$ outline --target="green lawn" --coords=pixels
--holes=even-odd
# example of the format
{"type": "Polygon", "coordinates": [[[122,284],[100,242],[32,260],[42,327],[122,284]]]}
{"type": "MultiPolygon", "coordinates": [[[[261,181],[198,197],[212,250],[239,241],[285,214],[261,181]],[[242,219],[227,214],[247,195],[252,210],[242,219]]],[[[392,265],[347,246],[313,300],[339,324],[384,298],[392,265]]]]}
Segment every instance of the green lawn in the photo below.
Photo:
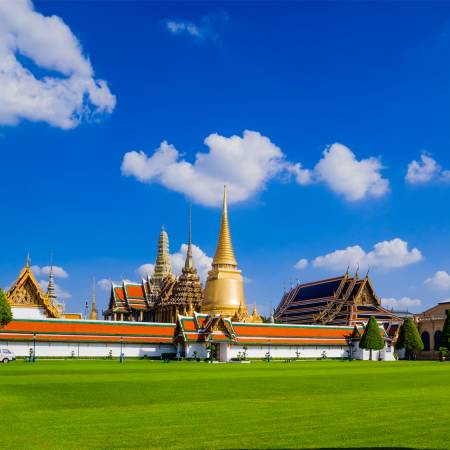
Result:
{"type": "Polygon", "coordinates": [[[301,361],[289,363],[213,364],[186,362],[165,364],[160,362],[127,361],[122,365],[115,361],[38,361],[34,365],[18,362],[0,366],[0,448],[87,448],[136,447],[203,448],[266,448],[377,447],[450,448],[450,363],[420,362],[301,361]]]}

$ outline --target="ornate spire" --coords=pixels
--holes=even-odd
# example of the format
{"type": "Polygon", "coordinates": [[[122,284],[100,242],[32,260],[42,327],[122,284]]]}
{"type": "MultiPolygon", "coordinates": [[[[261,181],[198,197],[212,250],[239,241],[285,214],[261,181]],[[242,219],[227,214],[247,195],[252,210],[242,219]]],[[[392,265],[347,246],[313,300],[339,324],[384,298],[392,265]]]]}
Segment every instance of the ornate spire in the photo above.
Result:
{"type": "Polygon", "coordinates": [[[50,268],[49,276],[49,280],[47,290],[47,295],[53,305],[55,306],[58,304],[57,299],[57,295],[56,295],[54,279],[53,265],[51,265],[50,268]]]}
{"type": "Polygon", "coordinates": [[[260,316],[257,311],[256,303],[255,301],[253,311],[251,317],[250,316],[250,321],[254,323],[261,323],[263,322],[261,317],[260,316]]]}
{"type": "Polygon", "coordinates": [[[169,245],[169,240],[163,224],[158,243],[158,252],[156,261],[155,266],[153,278],[153,282],[158,286],[160,285],[162,281],[167,275],[172,274],[172,269],[170,260],[169,245]]]}
{"type": "Polygon", "coordinates": [[[231,236],[228,223],[226,186],[224,186],[223,208],[222,211],[222,219],[219,237],[217,246],[215,254],[213,261],[213,267],[222,265],[233,266],[235,269],[237,266],[237,262],[235,258],[232,246],[231,240],[231,236]]]}
{"type": "Polygon", "coordinates": [[[31,264],[31,260],[29,252],[28,251],[26,258],[26,268],[30,268],[31,264]]]}
{"type": "Polygon", "coordinates": [[[93,278],[92,292],[91,305],[91,309],[89,317],[90,320],[97,320],[98,314],[96,307],[95,287],[95,278],[93,278]]]}
{"type": "Polygon", "coordinates": [[[193,269],[194,267],[192,252],[192,208],[190,205],[189,212],[189,228],[188,245],[185,263],[185,269],[193,269]]]}
{"type": "Polygon", "coordinates": [[[177,305],[183,305],[186,309],[187,314],[190,315],[195,310],[199,310],[203,300],[203,292],[199,277],[193,263],[192,250],[192,216],[190,208],[189,223],[189,229],[188,246],[185,264],[181,274],[175,286],[170,302],[177,305]]]}

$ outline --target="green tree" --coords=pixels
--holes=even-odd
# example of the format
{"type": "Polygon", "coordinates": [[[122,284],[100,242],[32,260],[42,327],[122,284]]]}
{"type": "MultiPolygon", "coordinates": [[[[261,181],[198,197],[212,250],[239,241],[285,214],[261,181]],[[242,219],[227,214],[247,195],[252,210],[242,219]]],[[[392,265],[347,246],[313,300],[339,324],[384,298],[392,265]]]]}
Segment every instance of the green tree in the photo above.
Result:
{"type": "Polygon", "coordinates": [[[450,309],[446,311],[446,318],[442,332],[442,333],[439,345],[440,348],[443,347],[450,351],[450,309]]]}
{"type": "Polygon", "coordinates": [[[424,345],[418,331],[416,326],[410,318],[406,318],[401,327],[399,332],[399,336],[396,345],[396,349],[405,349],[405,355],[406,359],[410,360],[416,358],[416,352],[423,349],[424,345]]]}
{"type": "Polygon", "coordinates": [[[11,308],[6,298],[6,295],[4,291],[0,288],[0,327],[4,327],[5,326],[12,321],[12,313],[11,308]]]}
{"type": "Polygon", "coordinates": [[[380,350],[384,348],[384,340],[377,322],[374,316],[371,316],[366,326],[362,337],[360,343],[361,348],[370,350],[370,355],[369,359],[372,360],[372,350],[380,350]]]}

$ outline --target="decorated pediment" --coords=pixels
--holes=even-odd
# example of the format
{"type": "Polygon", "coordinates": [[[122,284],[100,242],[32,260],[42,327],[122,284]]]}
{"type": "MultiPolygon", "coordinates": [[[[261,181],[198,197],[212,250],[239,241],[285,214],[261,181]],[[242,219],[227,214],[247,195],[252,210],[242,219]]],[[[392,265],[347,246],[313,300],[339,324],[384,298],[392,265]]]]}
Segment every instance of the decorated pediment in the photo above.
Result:
{"type": "Polygon", "coordinates": [[[360,305],[375,306],[379,306],[381,302],[380,301],[373,288],[369,279],[367,278],[363,283],[355,299],[355,304],[360,305]]]}
{"type": "Polygon", "coordinates": [[[39,285],[32,273],[29,264],[24,268],[16,281],[7,292],[8,303],[13,307],[43,308],[48,318],[56,318],[60,317],[60,313],[55,305],[52,304],[49,298],[39,285]]]}
{"type": "Polygon", "coordinates": [[[212,326],[211,331],[214,332],[221,332],[228,336],[229,332],[229,331],[226,325],[225,324],[224,320],[221,316],[212,326]]]}

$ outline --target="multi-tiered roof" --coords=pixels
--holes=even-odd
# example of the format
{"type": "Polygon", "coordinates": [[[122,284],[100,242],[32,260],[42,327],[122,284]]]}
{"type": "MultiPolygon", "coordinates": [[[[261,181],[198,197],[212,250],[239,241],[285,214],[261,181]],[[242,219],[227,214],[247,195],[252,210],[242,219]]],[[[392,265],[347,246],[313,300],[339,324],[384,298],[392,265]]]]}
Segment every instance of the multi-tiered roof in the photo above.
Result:
{"type": "Polygon", "coordinates": [[[381,306],[381,302],[374,289],[368,275],[360,279],[357,272],[353,277],[347,272],[342,276],[303,284],[299,284],[284,294],[274,314],[275,319],[283,323],[304,324],[315,324],[353,326],[367,322],[372,314],[380,322],[384,324],[386,329],[390,329],[390,334],[396,331],[402,320],[391,312],[381,306]]]}
{"type": "Polygon", "coordinates": [[[181,274],[178,278],[173,275],[170,261],[169,242],[167,233],[163,226],[158,243],[158,252],[153,274],[146,277],[139,283],[135,283],[124,280],[120,285],[114,284],[112,286],[108,311],[104,313],[105,317],[117,320],[152,321],[161,322],[175,322],[178,314],[187,314],[200,309],[203,297],[203,291],[200,280],[193,262],[192,249],[192,233],[190,224],[189,231],[189,239],[185,264],[181,274]]]}

